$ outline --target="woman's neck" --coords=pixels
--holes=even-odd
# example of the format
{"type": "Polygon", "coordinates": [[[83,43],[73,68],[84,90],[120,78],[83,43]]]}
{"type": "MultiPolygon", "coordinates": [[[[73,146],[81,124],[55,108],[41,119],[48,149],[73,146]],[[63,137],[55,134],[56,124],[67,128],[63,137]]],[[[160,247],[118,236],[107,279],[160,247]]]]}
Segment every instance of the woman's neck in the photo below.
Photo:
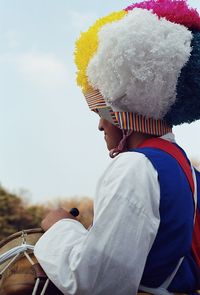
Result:
{"type": "Polygon", "coordinates": [[[146,134],[135,132],[133,132],[129,137],[127,141],[127,148],[130,149],[137,148],[142,142],[146,140],[146,139],[153,138],[157,137],[157,136],[146,134]]]}

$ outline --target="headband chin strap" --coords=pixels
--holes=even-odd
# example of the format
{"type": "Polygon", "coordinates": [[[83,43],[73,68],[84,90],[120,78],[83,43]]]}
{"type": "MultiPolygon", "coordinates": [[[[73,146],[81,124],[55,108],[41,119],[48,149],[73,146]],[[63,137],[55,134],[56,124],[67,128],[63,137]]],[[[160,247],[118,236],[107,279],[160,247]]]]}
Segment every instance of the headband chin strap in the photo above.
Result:
{"type": "Polygon", "coordinates": [[[119,154],[123,152],[127,151],[127,141],[128,137],[132,134],[133,130],[125,131],[127,130],[122,130],[123,134],[123,136],[119,143],[117,147],[110,150],[109,155],[112,158],[114,158],[119,154]]]}

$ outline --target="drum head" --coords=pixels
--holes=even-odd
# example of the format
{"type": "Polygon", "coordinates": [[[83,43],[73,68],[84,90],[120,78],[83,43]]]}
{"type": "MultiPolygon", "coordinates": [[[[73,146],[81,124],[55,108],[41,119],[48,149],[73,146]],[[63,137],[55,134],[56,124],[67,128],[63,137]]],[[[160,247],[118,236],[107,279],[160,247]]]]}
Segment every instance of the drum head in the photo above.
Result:
{"type": "MultiPolygon", "coordinates": [[[[8,259],[4,262],[0,264],[0,295],[29,295],[33,294],[33,291],[38,281],[38,285],[35,295],[39,295],[44,287],[47,277],[41,278],[40,277],[39,282],[37,279],[35,268],[32,265],[32,263],[38,263],[31,249],[25,252],[29,255],[26,256],[23,252],[17,256],[12,257],[8,259]]],[[[26,244],[34,246],[43,233],[42,229],[38,228],[34,229],[30,229],[18,232],[1,241],[0,244],[0,256],[4,254],[18,246],[21,246],[22,244],[26,244]]],[[[44,295],[60,295],[62,294],[50,281],[44,295]]]]}

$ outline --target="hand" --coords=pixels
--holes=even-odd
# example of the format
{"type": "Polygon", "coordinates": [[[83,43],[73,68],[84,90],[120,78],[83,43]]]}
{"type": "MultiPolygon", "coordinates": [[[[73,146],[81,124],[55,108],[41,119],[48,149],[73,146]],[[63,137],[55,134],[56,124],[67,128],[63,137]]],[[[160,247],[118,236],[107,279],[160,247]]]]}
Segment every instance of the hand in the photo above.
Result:
{"type": "Polygon", "coordinates": [[[49,213],[47,215],[42,221],[41,224],[41,228],[45,231],[46,231],[58,221],[62,219],[68,218],[76,220],[76,218],[71,214],[62,208],[58,208],[58,209],[53,210],[49,213]]]}

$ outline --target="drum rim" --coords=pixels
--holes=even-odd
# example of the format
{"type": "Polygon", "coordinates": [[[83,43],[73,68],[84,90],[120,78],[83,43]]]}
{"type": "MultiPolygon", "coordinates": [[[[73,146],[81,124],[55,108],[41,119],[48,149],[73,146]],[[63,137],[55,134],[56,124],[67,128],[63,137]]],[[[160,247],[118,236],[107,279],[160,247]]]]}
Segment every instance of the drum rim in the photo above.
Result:
{"type": "Polygon", "coordinates": [[[23,233],[29,234],[40,233],[44,233],[44,231],[40,228],[32,228],[34,229],[30,229],[22,230],[11,235],[5,238],[1,241],[0,242],[0,248],[2,247],[12,240],[21,236],[22,236],[23,233]]]}

